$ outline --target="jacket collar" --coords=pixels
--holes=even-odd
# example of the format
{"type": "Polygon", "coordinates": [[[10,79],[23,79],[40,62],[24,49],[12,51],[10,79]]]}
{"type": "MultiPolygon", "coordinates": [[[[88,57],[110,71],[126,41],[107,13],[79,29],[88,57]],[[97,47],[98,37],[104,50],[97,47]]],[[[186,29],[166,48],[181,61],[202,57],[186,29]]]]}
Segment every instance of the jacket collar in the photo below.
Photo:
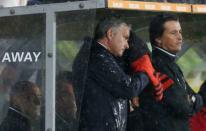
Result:
{"type": "Polygon", "coordinates": [[[19,115],[28,119],[29,117],[28,116],[17,109],[13,107],[10,106],[9,109],[19,115]]]}
{"type": "Polygon", "coordinates": [[[107,49],[107,47],[101,43],[100,42],[96,42],[99,44],[106,49],[107,49]]]}
{"type": "Polygon", "coordinates": [[[109,54],[116,59],[117,57],[118,59],[120,58],[115,56],[111,53],[110,53],[106,46],[101,43],[96,41],[93,45],[96,51],[96,49],[98,49],[109,54]]]}
{"type": "Polygon", "coordinates": [[[156,55],[163,57],[163,59],[167,60],[171,62],[174,62],[176,60],[177,56],[176,54],[171,53],[164,49],[156,46],[153,46],[153,55],[157,56],[156,55]]]}

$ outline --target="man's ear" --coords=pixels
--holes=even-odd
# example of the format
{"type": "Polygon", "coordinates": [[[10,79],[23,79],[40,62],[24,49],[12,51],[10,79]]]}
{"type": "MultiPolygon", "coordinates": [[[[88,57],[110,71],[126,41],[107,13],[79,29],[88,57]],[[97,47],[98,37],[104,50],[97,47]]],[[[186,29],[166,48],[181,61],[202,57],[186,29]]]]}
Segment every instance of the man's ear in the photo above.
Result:
{"type": "Polygon", "coordinates": [[[161,45],[162,41],[160,37],[159,37],[155,39],[155,41],[157,45],[161,45]]]}
{"type": "Polygon", "coordinates": [[[113,31],[111,27],[110,29],[108,29],[107,33],[107,37],[109,41],[111,41],[113,36],[113,31]]]}

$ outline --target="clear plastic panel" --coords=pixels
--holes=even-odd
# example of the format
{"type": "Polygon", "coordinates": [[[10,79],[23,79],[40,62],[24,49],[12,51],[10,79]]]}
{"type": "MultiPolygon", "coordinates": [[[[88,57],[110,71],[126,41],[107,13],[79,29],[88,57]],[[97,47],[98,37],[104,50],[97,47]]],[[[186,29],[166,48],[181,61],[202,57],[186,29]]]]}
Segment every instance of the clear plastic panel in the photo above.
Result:
{"type": "Polygon", "coordinates": [[[81,101],[85,83],[84,79],[86,76],[89,53],[90,44],[84,44],[84,39],[89,36],[89,37],[93,37],[94,28],[95,24],[96,10],[84,10],[82,11],[77,11],[58,13],[57,16],[57,42],[56,51],[57,55],[56,62],[56,116],[56,131],[61,131],[65,130],[70,131],[77,131],[79,114],[80,110],[77,111],[77,107],[81,108],[81,101]],[[86,52],[80,53],[80,57],[78,54],[79,50],[83,47],[84,49],[86,45],[86,52]],[[74,65],[74,60],[77,56],[84,61],[79,60],[74,65]],[[75,72],[72,71],[75,67],[75,72]],[[77,98],[74,96],[81,96],[77,98]]]}
{"type": "Polygon", "coordinates": [[[25,130],[29,131],[31,130],[40,131],[44,131],[44,108],[45,68],[45,15],[38,14],[34,15],[17,16],[1,17],[0,20],[0,83],[0,131],[19,130],[23,131],[25,130]]]}
{"type": "Polygon", "coordinates": [[[183,35],[185,36],[183,48],[179,55],[180,57],[177,61],[181,68],[184,74],[186,79],[189,84],[193,89],[193,90],[197,92],[199,89],[201,85],[206,79],[206,41],[205,43],[206,38],[205,36],[206,32],[204,29],[204,28],[206,24],[206,20],[204,15],[192,15],[194,16],[189,15],[183,18],[185,19],[182,24],[183,26],[183,35]]]}

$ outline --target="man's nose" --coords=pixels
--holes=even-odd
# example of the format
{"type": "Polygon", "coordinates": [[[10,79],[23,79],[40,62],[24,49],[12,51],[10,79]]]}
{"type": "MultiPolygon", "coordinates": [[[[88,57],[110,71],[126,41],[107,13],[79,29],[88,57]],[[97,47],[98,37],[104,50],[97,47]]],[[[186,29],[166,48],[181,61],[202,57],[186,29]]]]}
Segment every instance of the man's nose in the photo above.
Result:
{"type": "Polygon", "coordinates": [[[178,33],[178,40],[181,40],[182,42],[182,34],[180,33],[178,33]]]}
{"type": "Polygon", "coordinates": [[[125,48],[126,49],[130,48],[129,47],[128,41],[127,43],[126,41],[125,48]]]}

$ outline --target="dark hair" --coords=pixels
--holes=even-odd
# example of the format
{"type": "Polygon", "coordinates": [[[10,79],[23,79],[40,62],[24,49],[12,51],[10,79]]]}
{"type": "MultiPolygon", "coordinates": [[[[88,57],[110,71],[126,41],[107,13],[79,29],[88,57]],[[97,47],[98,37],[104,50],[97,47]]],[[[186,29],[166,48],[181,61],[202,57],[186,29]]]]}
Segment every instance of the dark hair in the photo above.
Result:
{"type": "Polygon", "coordinates": [[[59,73],[56,78],[56,94],[57,94],[61,93],[59,91],[63,89],[64,89],[65,85],[65,83],[69,83],[72,84],[72,72],[68,71],[63,71],[59,72],[59,73]]]}
{"type": "Polygon", "coordinates": [[[102,38],[106,36],[107,31],[111,28],[115,28],[113,29],[117,28],[123,24],[129,27],[130,27],[127,23],[118,18],[114,17],[107,17],[109,18],[105,18],[98,23],[95,30],[95,35],[94,39],[97,40],[102,38]]]}
{"type": "Polygon", "coordinates": [[[11,91],[11,95],[15,95],[19,94],[26,93],[30,92],[32,88],[36,86],[35,84],[29,81],[20,81],[16,83],[15,83],[13,87],[12,85],[11,91]]]}
{"type": "Polygon", "coordinates": [[[179,21],[178,17],[175,15],[173,14],[163,13],[161,14],[160,14],[154,17],[150,23],[149,28],[149,34],[151,45],[155,45],[156,44],[155,39],[162,36],[162,35],[164,31],[164,24],[169,21],[179,21]]]}
{"type": "Polygon", "coordinates": [[[63,71],[59,72],[59,74],[57,76],[56,80],[57,82],[60,81],[68,82],[72,82],[72,72],[68,71],[63,71]]]}

